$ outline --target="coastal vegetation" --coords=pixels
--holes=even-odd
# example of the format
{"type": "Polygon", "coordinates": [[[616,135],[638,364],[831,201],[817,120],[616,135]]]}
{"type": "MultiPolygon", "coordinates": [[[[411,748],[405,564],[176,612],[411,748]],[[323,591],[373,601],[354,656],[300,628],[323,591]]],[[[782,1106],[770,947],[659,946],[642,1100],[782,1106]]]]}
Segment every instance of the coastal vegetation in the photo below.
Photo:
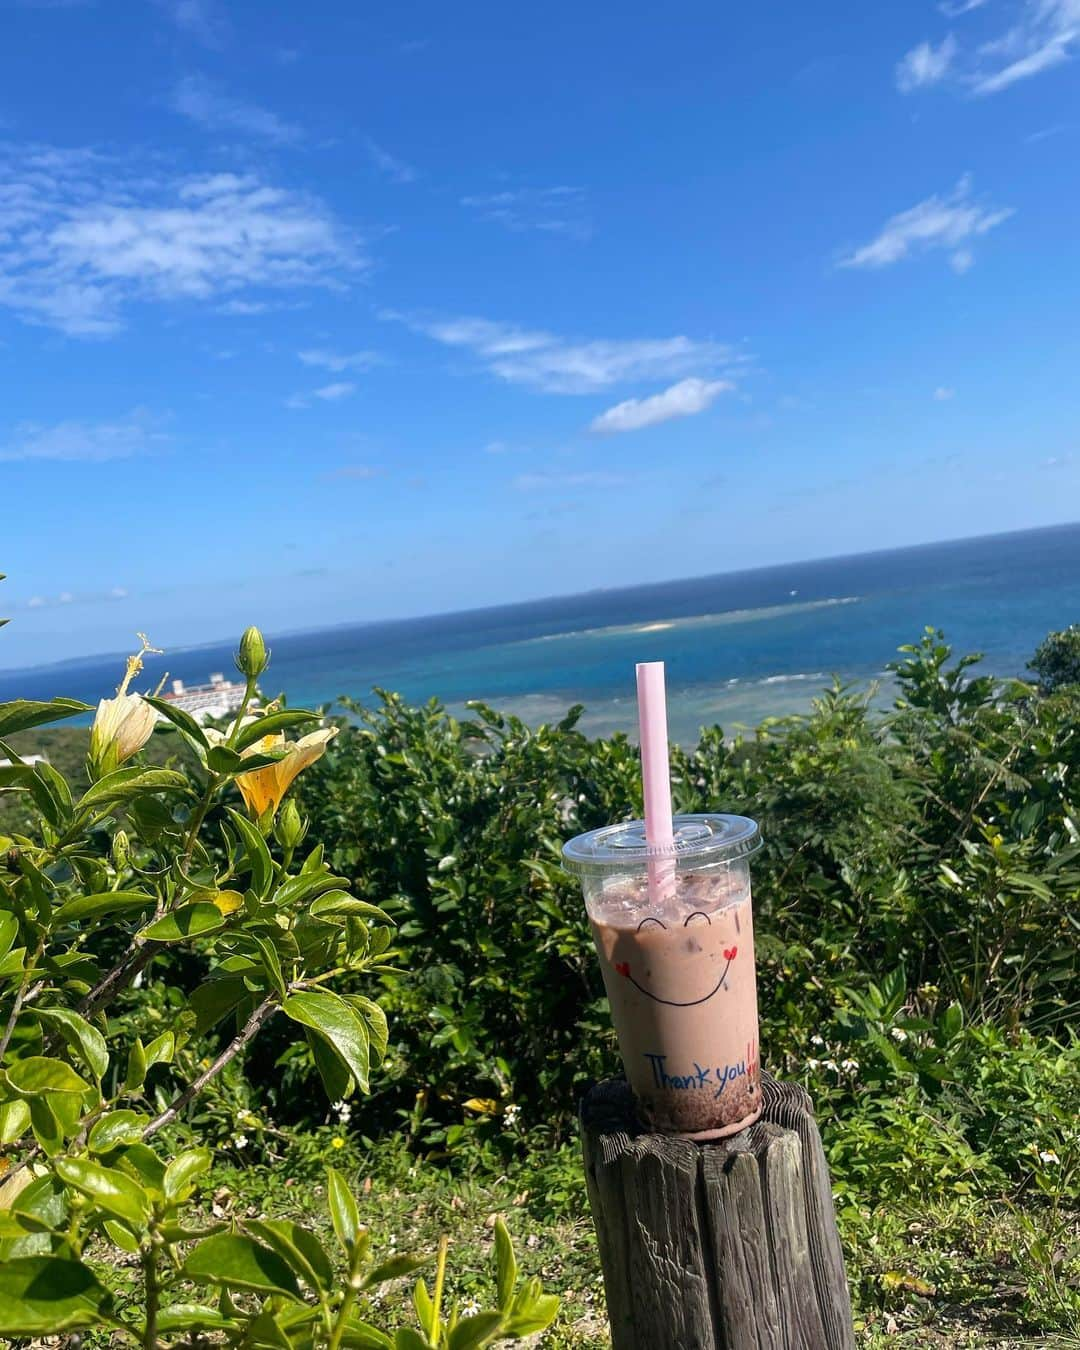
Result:
{"type": "MultiPolygon", "coordinates": [[[[641,812],[638,752],[623,735],[593,740],[578,731],[579,708],[540,728],[474,703],[466,720],[385,692],[330,719],[271,703],[258,720],[202,729],[164,704],[156,727],[124,702],[98,715],[99,734],[51,724],[82,706],[0,704],[0,939],[10,938],[0,966],[0,1135],[9,1177],[0,1195],[1,1335],[87,1326],[85,1343],[379,1346],[474,1345],[542,1329],[546,1347],[604,1346],[603,1298],[576,1143],[575,1104],[589,1081],[618,1071],[614,1041],[579,894],[558,863],[566,836],[641,812]],[[21,766],[18,758],[45,746],[51,763],[21,766]]],[[[1080,760],[1075,629],[1048,638],[1034,658],[1035,682],[989,677],[932,631],[898,655],[895,706],[878,712],[867,689],[826,687],[805,716],[768,720],[744,738],[705,728],[696,747],[671,753],[675,809],[737,811],[759,819],[766,844],[753,869],[764,1066],[811,1091],[828,1154],[862,1345],[1001,1346],[1080,1340],[1080,955],[1080,816],[1073,789],[1080,760]]],[[[252,693],[264,677],[266,653],[250,631],[237,658],[252,693]]]]}

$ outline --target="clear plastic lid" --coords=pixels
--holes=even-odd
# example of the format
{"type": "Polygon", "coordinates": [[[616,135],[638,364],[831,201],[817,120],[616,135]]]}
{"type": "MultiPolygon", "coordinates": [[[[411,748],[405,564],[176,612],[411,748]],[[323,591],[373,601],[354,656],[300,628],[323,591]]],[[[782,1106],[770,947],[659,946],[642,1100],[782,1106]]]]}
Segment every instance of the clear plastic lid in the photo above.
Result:
{"type": "Polygon", "coordinates": [[[717,814],[676,815],[673,820],[674,840],[672,846],[653,846],[646,842],[644,821],[637,820],[604,827],[575,837],[564,844],[561,861],[565,870],[579,877],[643,871],[648,861],[660,858],[674,858],[678,871],[693,871],[750,856],[761,847],[760,831],[755,820],[741,816],[717,814]]]}

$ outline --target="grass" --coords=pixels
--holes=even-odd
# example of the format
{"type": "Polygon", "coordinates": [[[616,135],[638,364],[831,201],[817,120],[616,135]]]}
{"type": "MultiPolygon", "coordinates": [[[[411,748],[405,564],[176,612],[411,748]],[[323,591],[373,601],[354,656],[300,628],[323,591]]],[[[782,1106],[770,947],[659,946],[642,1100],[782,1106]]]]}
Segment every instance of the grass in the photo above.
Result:
{"type": "MultiPolygon", "coordinates": [[[[328,1234],[322,1168],[329,1161],[343,1172],[357,1193],[362,1220],[370,1226],[377,1252],[432,1252],[443,1233],[451,1234],[450,1296],[483,1303],[492,1290],[491,1255],[493,1218],[500,1213],[511,1229],[523,1273],[541,1275],[546,1289],[562,1298],[560,1317],[539,1343],[549,1350],[598,1350],[609,1345],[602,1279],[577,1147],[540,1148],[502,1166],[491,1154],[467,1151],[450,1162],[419,1159],[402,1144],[382,1140],[377,1148],[330,1128],[292,1137],[276,1157],[246,1163],[239,1155],[217,1167],[211,1184],[215,1214],[254,1217],[263,1213],[314,1224],[328,1234]]],[[[919,1205],[840,1206],[839,1220],[854,1300],[857,1344],[868,1349],[965,1350],[970,1346],[1012,1350],[1037,1345],[1080,1348],[1080,1300],[1077,1295],[1080,1218],[1041,1194],[1023,1200],[972,1194],[919,1205]]],[[[391,1286],[371,1311],[376,1323],[408,1322],[411,1279],[391,1286]]]]}

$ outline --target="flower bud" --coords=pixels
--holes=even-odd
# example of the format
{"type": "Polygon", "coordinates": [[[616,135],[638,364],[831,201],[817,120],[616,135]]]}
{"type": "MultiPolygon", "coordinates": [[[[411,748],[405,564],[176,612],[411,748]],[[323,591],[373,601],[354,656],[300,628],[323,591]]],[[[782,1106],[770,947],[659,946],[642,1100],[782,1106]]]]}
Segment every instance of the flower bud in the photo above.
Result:
{"type": "Polygon", "coordinates": [[[282,848],[291,852],[301,843],[307,831],[307,822],[302,819],[294,801],[290,798],[280,811],[275,828],[275,836],[282,848]]]}
{"type": "Polygon", "coordinates": [[[125,870],[130,859],[131,850],[129,837],[125,830],[119,828],[114,835],[111,844],[111,855],[114,866],[118,873],[125,870]]]}
{"type": "Polygon", "coordinates": [[[114,698],[100,700],[91,729],[89,753],[89,765],[91,776],[95,781],[116,769],[144,746],[152,734],[157,718],[155,710],[138,695],[121,692],[114,698]]]}
{"type": "Polygon", "coordinates": [[[251,680],[257,679],[265,670],[269,663],[269,655],[262,634],[256,626],[249,626],[240,640],[239,648],[235,656],[235,663],[240,673],[251,680]]]}

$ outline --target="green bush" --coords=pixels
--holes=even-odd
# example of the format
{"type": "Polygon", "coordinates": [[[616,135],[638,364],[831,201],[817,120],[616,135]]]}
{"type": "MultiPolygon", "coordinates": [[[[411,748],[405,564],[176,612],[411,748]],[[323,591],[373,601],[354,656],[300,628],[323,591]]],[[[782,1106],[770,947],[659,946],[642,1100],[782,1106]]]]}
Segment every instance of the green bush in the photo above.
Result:
{"type": "MultiPolygon", "coordinates": [[[[6,738],[90,710],[73,700],[0,703],[0,790],[22,796],[25,827],[0,841],[0,1141],[6,1168],[0,1191],[0,1334],[31,1337],[99,1326],[148,1350],[206,1334],[231,1345],[459,1350],[531,1334],[551,1322],[557,1305],[533,1280],[519,1284],[508,1234],[497,1228],[497,1308],[465,1317],[441,1307],[447,1247],[439,1249],[433,1292],[419,1282],[413,1295],[419,1331],[406,1325],[390,1335],[367,1321],[371,1291],[422,1263],[402,1255],[373,1266],[353,1196],[337,1174],[329,1176],[330,1209],[341,1255],[334,1259],[315,1232],[289,1221],[249,1218],[229,1224],[199,1212],[196,1195],[214,1160],[205,1119],[194,1147],[176,1149],[175,1136],[228,1077],[263,1027],[275,1020],[302,1038],[332,1100],[364,1092],[388,1042],[385,1012],[363,989],[389,969],[393,923],[380,907],[356,896],[324,860],[322,847],[300,850],[309,826],[285,793],[337,733],[312,712],[256,703],[257,682],[268,660],[260,634],[249,628],[236,656],[247,686],[241,707],[223,731],[205,727],[169,703],[127,691],[149,646],[132,659],[116,697],[100,702],[89,734],[85,784],[71,782],[48,762],[26,763],[6,738]],[[187,754],[163,768],[139,762],[160,717],[187,754]],[[139,1271],[135,1290],[124,1285],[125,1261],[139,1271]]],[[[234,1144],[245,1119],[235,1102],[223,1115],[234,1144]]]]}

